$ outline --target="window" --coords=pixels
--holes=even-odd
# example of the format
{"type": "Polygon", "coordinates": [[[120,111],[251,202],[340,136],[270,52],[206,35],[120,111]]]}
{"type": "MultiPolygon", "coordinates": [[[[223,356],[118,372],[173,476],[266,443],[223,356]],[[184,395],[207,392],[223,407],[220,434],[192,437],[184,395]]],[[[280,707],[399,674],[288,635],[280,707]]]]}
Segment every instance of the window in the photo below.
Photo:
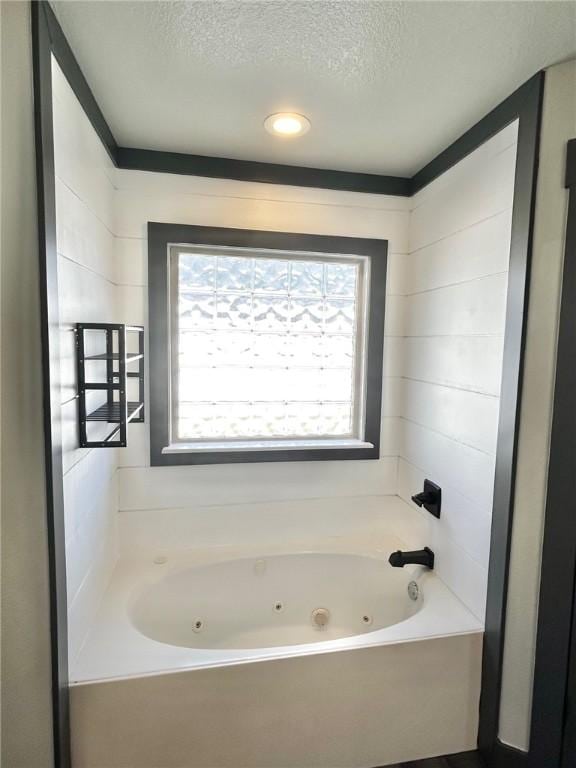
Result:
{"type": "Polygon", "coordinates": [[[358,438],[362,406],[365,321],[364,309],[365,259],[327,257],[321,261],[317,255],[287,254],[173,245],[169,248],[172,274],[171,294],[172,443],[218,441],[272,441],[358,438]]]}
{"type": "Polygon", "coordinates": [[[172,464],[379,457],[379,445],[386,251],[386,241],[169,225],[149,224],[151,435],[151,464],[172,464]]]}

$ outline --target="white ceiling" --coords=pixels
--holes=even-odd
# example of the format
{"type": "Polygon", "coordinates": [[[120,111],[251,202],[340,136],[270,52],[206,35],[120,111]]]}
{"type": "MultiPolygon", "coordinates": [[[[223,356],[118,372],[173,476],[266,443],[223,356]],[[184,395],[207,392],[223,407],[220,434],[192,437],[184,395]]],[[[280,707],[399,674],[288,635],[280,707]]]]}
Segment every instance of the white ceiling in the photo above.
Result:
{"type": "Polygon", "coordinates": [[[376,173],[411,175],[538,70],[576,55],[576,2],[386,2],[382,0],[197,0],[193,2],[58,1],[52,4],[74,52],[119,144],[125,146],[376,173]],[[265,133],[262,123],[268,113],[293,110],[309,116],[313,129],[300,139],[279,139],[265,133]]]}

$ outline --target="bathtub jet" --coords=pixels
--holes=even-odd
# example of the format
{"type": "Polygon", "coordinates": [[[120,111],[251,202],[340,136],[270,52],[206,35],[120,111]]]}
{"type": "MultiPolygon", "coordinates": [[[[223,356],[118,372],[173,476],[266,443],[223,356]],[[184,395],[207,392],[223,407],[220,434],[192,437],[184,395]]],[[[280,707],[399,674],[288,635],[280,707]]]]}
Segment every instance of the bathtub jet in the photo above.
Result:
{"type": "Polygon", "coordinates": [[[426,546],[424,549],[415,551],[404,551],[398,550],[392,553],[389,558],[389,564],[396,568],[400,568],[412,564],[424,566],[432,570],[434,567],[434,552],[426,546]]]}

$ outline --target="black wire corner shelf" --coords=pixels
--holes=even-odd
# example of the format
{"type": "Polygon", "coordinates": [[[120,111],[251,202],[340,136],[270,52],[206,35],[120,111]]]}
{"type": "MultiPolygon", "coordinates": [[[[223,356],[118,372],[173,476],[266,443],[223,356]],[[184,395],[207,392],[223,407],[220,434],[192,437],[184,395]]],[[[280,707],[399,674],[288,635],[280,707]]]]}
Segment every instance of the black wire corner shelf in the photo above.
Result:
{"type": "Polygon", "coordinates": [[[140,326],[104,323],[78,323],[75,328],[76,342],[78,401],[79,446],[90,448],[114,448],[127,446],[127,424],[132,423],[143,423],[145,418],[144,399],[144,328],[140,326]],[[101,332],[106,351],[98,354],[86,354],[87,343],[86,332],[101,332]],[[87,378],[86,364],[105,363],[105,381],[92,381],[87,378]],[[105,436],[98,439],[90,439],[88,435],[88,425],[93,422],[108,423],[112,427],[105,436]],[[92,410],[87,409],[87,396],[93,392],[101,392],[105,401],[92,410]],[[131,379],[136,379],[137,400],[128,400],[128,391],[131,379]],[[135,334],[137,341],[137,352],[127,352],[129,334],[135,334]]]}

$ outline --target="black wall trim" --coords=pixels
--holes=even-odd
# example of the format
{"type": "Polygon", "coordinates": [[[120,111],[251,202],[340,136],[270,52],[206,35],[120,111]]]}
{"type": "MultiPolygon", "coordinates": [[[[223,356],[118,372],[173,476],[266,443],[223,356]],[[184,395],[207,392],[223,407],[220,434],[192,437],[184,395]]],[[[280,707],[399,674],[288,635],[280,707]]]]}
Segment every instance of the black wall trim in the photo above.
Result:
{"type": "Polygon", "coordinates": [[[148,222],[148,253],[149,347],[150,370],[170,372],[169,287],[168,244],[192,244],[328,254],[351,254],[368,257],[370,261],[370,293],[367,347],[365,437],[374,447],[353,449],[344,448],[322,449],[243,451],[164,454],[161,450],[170,443],[170,385],[168,376],[154,376],[150,378],[150,458],[152,466],[293,461],[362,460],[379,458],[381,419],[383,352],[388,240],[223,228],[148,222]]]}
{"type": "Polygon", "coordinates": [[[573,139],[568,142],[567,147],[565,183],[565,188],[570,189],[576,187],[576,139],[573,139]]]}
{"type": "Polygon", "coordinates": [[[62,457],[61,438],[59,324],[58,284],[57,267],[55,186],[52,100],[51,45],[46,15],[46,5],[33,3],[31,10],[33,49],[34,109],[35,126],[40,286],[43,393],[47,522],[50,593],[50,618],[53,714],[54,763],[57,768],[70,768],[68,672],[67,602],[62,457]]]}
{"type": "Polygon", "coordinates": [[[539,150],[539,139],[544,79],[544,73],[540,73],[510,97],[516,115],[503,105],[491,114],[496,122],[492,125],[484,124],[481,132],[492,135],[518,117],[518,137],[513,206],[504,352],[497,447],[487,602],[482,670],[482,688],[480,708],[479,747],[489,766],[497,744],[503,660],[504,637],[517,453],[517,444],[520,410],[533,229],[539,150]]]}
{"type": "Polygon", "coordinates": [[[265,183],[399,196],[411,196],[411,180],[407,178],[332,170],[196,155],[119,147],[117,154],[118,167],[126,169],[179,174],[265,183]]]}
{"type": "MultiPolygon", "coordinates": [[[[574,403],[576,388],[576,368],[573,363],[576,346],[576,193],[576,139],[568,142],[566,181],[569,194],[559,325],[555,387],[541,573],[530,751],[532,759],[531,766],[547,765],[553,768],[560,766],[563,747],[570,664],[572,627],[574,619],[574,587],[576,576],[576,517],[572,506],[576,495],[576,410],[574,403]]],[[[576,689],[571,692],[572,699],[576,694],[576,689]]]]}
{"type": "Polygon", "coordinates": [[[78,99],[116,166],[124,169],[168,173],[302,187],[407,197],[417,192],[457,163],[518,116],[533,90],[537,88],[543,73],[536,74],[516,91],[411,178],[328,169],[323,169],[226,158],[125,147],[119,146],[78,64],[54,13],[46,0],[36,0],[45,10],[52,50],[78,99]]]}
{"type": "Polygon", "coordinates": [[[538,73],[530,79],[477,123],[445,150],[412,177],[412,194],[415,194],[460,161],[493,136],[519,117],[533,98],[535,93],[539,92],[543,73],[538,73]]]}
{"type": "Polygon", "coordinates": [[[50,48],[90,121],[94,129],[106,148],[112,160],[116,163],[117,144],[105,118],[85,78],[56,17],[48,2],[33,2],[33,6],[40,5],[45,18],[45,24],[50,43],[50,48]]]}

